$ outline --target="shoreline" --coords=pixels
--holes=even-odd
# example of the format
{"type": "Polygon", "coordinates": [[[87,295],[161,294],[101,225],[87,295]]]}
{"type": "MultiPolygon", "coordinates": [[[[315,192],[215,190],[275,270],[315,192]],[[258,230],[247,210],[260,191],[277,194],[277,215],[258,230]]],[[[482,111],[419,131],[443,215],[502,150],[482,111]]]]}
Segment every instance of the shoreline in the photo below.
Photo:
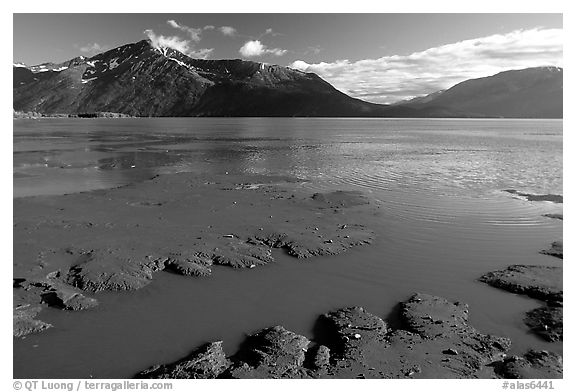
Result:
{"type": "Polygon", "coordinates": [[[150,283],[155,273],[163,271],[194,277],[210,277],[213,264],[238,268],[254,268],[275,261],[270,249],[281,248],[296,259],[341,253],[352,247],[370,244],[375,234],[352,215],[360,209],[374,208],[364,196],[357,192],[338,192],[299,196],[284,187],[299,181],[294,179],[254,176],[250,184],[224,175],[214,181],[185,173],[152,177],[147,181],[109,189],[58,196],[33,196],[14,200],[14,271],[15,309],[18,313],[18,327],[14,333],[17,337],[50,327],[34,318],[39,303],[67,310],[82,310],[97,306],[97,302],[88,295],[102,291],[128,291],[140,289],[150,283]],[[85,205],[90,205],[94,208],[86,212],[85,205]]]}
{"type": "Polygon", "coordinates": [[[193,118],[267,118],[312,119],[329,119],[333,118],[348,119],[356,119],[399,120],[424,120],[428,121],[433,120],[476,120],[489,121],[507,120],[548,121],[563,121],[563,118],[553,117],[456,117],[344,117],[322,116],[315,117],[311,116],[307,117],[303,116],[302,117],[276,116],[181,116],[177,117],[173,116],[147,116],[149,117],[127,115],[123,113],[105,112],[78,114],[50,114],[34,112],[20,112],[13,114],[13,120],[23,119],[58,118],[56,119],[65,118],[120,118],[159,119],[157,118],[165,119],[176,118],[174,119],[193,118]],[[98,114],[102,114],[100,117],[98,114]]]}
{"type": "Polygon", "coordinates": [[[51,114],[35,112],[27,112],[13,111],[13,119],[30,119],[51,118],[55,118],[59,119],[64,118],[138,118],[123,113],[107,112],[74,113],[53,113],[51,114]]]}
{"type": "Polygon", "coordinates": [[[30,308],[29,321],[42,331],[46,326],[34,323],[42,319],[42,312],[35,319],[37,306],[49,306],[72,311],[92,308],[97,313],[98,309],[90,294],[102,290],[133,290],[147,285],[157,273],[163,271],[191,276],[190,280],[210,278],[212,265],[251,269],[274,261],[270,248],[280,248],[297,258],[307,258],[344,252],[350,247],[370,244],[376,234],[364,224],[366,216],[378,216],[378,207],[362,194],[355,192],[334,192],[310,194],[298,188],[299,179],[259,176],[228,176],[206,177],[183,173],[156,177],[148,181],[111,189],[59,196],[38,196],[14,200],[15,262],[24,255],[35,263],[16,262],[14,292],[27,294],[14,297],[19,316],[24,309],[30,308]],[[141,249],[142,237],[146,239],[145,249],[141,249]],[[92,205],[88,212],[84,205],[92,205]]]}
{"type": "Polygon", "coordinates": [[[311,340],[304,336],[296,334],[280,326],[269,327],[248,336],[238,352],[228,357],[222,347],[222,341],[210,342],[192,351],[188,356],[170,364],[156,365],[137,374],[134,378],[172,379],[221,378],[246,379],[279,378],[299,379],[318,378],[342,378],[346,379],[387,378],[401,379],[432,378],[562,378],[562,357],[546,351],[529,351],[522,356],[507,356],[511,343],[511,339],[483,334],[472,327],[468,322],[468,305],[457,302],[452,303],[443,298],[417,292],[399,305],[402,328],[391,328],[382,318],[367,312],[361,307],[342,308],[322,315],[318,319],[317,335],[311,340]]]}

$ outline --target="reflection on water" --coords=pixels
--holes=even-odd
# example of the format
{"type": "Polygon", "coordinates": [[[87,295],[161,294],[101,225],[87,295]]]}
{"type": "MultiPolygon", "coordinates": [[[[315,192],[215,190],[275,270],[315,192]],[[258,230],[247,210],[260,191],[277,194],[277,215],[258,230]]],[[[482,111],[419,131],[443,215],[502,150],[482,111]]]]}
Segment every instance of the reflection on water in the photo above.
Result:
{"type": "Polygon", "coordinates": [[[192,279],[160,272],[150,286],[133,293],[98,293],[101,306],[93,311],[73,313],[47,309],[40,318],[55,325],[51,330],[14,342],[14,372],[16,377],[127,377],[151,364],[175,360],[205,341],[224,338],[226,351],[232,354],[247,333],[276,323],[313,338],[313,322],[319,314],[341,306],[360,305],[383,317],[416,290],[470,303],[472,324],[483,332],[512,337],[516,354],[531,347],[562,352],[562,343],[549,344],[530,334],[523,322],[524,312],[539,306],[536,301],[497,290],[475,281],[485,272],[515,264],[553,265],[559,261],[537,253],[562,236],[562,221],[543,217],[546,213],[562,213],[562,204],[526,201],[502,190],[507,188],[535,194],[562,194],[562,121],[523,120],[279,119],[69,119],[65,120],[19,120],[14,122],[14,196],[66,193],[117,186],[143,180],[156,174],[180,172],[213,173],[256,173],[290,175],[309,180],[302,185],[310,190],[361,189],[377,200],[383,213],[381,219],[367,223],[379,233],[375,244],[334,257],[322,257],[305,263],[277,253],[277,263],[245,272],[219,267],[210,279],[192,279]]]}
{"type": "Polygon", "coordinates": [[[117,186],[140,180],[154,174],[180,171],[213,172],[265,173],[294,175],[312,180],[313,184],[357,186],[387,191],[396,190],[441,195],[473,192],[483,194],[495,190],[508,188],[525,190],[534,193],[562,193],[562,122],[557,120],[437,120],[357,119],[71,119],[52,120],[19,120],[14,122],[14,196],[62,193],[117,186]]]}

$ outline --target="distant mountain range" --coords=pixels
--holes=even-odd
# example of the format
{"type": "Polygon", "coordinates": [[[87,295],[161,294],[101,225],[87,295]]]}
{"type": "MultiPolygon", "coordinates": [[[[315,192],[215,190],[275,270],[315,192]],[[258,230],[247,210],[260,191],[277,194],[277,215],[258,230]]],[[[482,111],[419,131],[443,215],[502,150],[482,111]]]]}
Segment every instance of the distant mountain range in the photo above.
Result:
{"type": "Polygon", "coordinates": [[[145,40],[116,48],[89,58],[81,56],[60,64],[46,63],[34,66],[13,64],[13,106],[15,111],[51,114],[66,113],[70,114],[104,112],[122,113],[133,116],[228,116],[337,117],[502,117],[525,118],[562,118],[563,68],[543,67],[503,72],[493,76],[465,81],[447,90],[392,105],[373,104],[347,96],[313,73],[306,73],[286,67],[241,60],[203,60],[191,58],[173,49],[152,47],[149,41],[145,40]]]}
{"type": "Polygon", "coordinates": [[[416,98],[397,105],[426,111],[431,117],[495,117],[518,118],[563,118],[563,69],[556,67],[538,67],[520,70],[506,71],[492,76],[464,81],[447,90],[439,91],[426,96],[416,98]]]}

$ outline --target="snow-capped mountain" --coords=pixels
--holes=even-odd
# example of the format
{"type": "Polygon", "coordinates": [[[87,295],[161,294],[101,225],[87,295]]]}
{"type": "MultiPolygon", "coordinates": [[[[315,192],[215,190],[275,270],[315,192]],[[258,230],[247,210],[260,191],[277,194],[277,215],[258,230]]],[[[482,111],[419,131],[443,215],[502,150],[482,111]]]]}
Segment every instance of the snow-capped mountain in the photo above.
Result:
{"type": "Polygon", "coordinates": [[[81,56],[59,64],[47,63],[31,66],[15,63],[13,69],[13,107],[15,111],[36,112],[45,114],[111,112],[137,116],[287,116],[386,117],[562,117],[562,68],[545,67],[505,72],[490,77],[465,81],[447,90],[422,98],[395,105],[381,105],[367,102],[347,96],[313,73],[306,73],[286,67],[242,60],[208,60],[194,59],[170,48],[154,48],[147,39],[140,42],[124,45],[89,58],[81,56]]]}
{"type": "Polygon", "coordinates": [[[147,40],[116,48],[89,58],[78,57],[62,64],[47,63],[31,67],[14,67],[14,109],[21,111],[34,111],[44,113],[116,112],[137,116],[339,116],[378,115],[387,107],[357,100],[342,93],[316,75],[302,72],[285,67],[241,60],[203,60],[191,58],[173,49],[152,47],[147,40]]]}

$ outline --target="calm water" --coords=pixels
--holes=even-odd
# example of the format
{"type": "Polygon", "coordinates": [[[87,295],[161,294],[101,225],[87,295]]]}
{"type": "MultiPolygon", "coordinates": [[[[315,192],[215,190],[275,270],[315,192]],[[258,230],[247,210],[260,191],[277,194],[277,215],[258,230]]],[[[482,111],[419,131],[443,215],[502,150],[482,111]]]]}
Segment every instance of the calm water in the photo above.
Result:
{"type": "Polygon", "coordinates": [[[475,282],[482,273],[512,264],[559,265],[557,260],[537,253],[562,236],[562,222],[541,215],[562,212],[562,204],[525,201],[501,190],[514,189],[527,193],[562,193],[562,121],[550,120],[264,119],[49,119],[14,121],[14,197],[66,193],[112,187],[143,180],[157,174],[180,172],[283,174],[305,179],[308,190],[359,189],[372,194],[384,211],[381,221],[371,222],[379,234],[375,245],[337,256],[301,262],[278,253],[277,263],[245,272],[218,267],[211,279],[192,279],[160,272],[150,286],[133,293],[98,293],[101,306],[93,311],[72,313],[53,310],[44,311],[40,318],[55,325],[53,329],[14,343],[14,377],[127,377],[155,363],[173,361],[207,340],[224,339],[227,352],[232,354],[247,333],[276,323],[313,338],[314,322],[319,314],[341,306],[360,305],[385,318],[396,304],[418,290],[470,303],[472,325],[484,332],[512,337],[516,353],[532,347],[562,352],[562,344],[549,344],[530,334],[522,322],[524,312],[539,305],[537,301],[514,295],[475,282]]]}

